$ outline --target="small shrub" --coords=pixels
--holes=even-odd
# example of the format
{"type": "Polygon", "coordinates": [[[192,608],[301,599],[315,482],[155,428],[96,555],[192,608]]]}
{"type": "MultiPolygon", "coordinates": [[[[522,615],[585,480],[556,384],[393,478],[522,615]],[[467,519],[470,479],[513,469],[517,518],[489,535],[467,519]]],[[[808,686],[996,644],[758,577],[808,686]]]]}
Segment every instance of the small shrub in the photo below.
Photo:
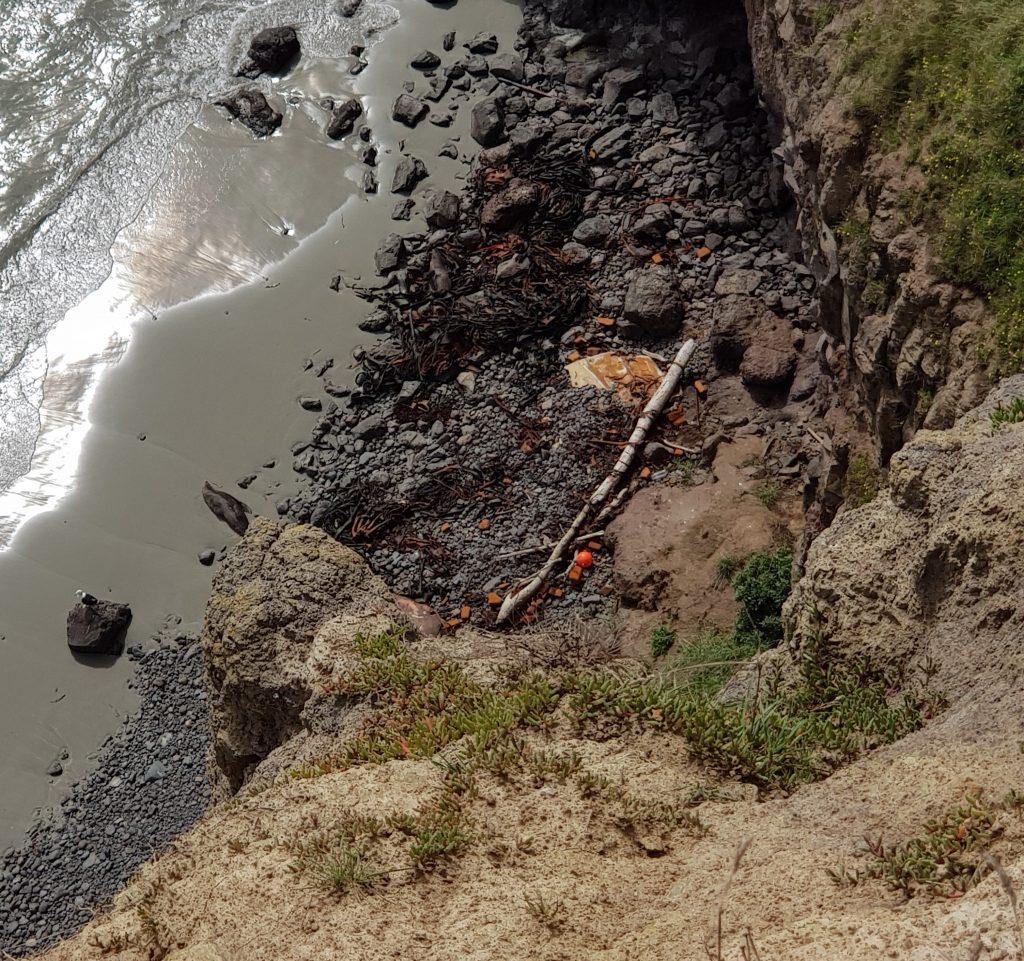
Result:
{"type": "Polygon", "coordinates": [[[1007,406],[1000,404],[991,412],[990,419],[993,432],[1011,424],[1024,422],[1024,397],[1014,397],[1007,406]]]}
{"type": "Polygon", "coordinates": [[[672,628],[666,625],[660,625],[652,630],[650,638],[650,648],[652,657],[659,658],[667,654],[675,642],[676,637],[675,632],[672,628]]]}
{"type": "Polygon", "coordinates": [[[837,4],[829,0],[819,4],[814,11],[812,21],[815,32],[819,32],[829,25],[838,13],[837,4]]]}
{"type": "Polygon", "coordinates": [[[539,894],[535,896],[525,895],[525,906],[530,916],[553,933],[559,931],[567,921],[567,912],[564,902],[560,900],[547,900],[539,894]]]}
{"type": "Polygon", "coordinates": [[[862,506],[874,499],[878,491],[878,473],[868,455],[862,453],[853,456],[850,460],[845,480],[845,500],[848,506],[855,508],[862,506]]]}
{"type": "Polygon", "coordinates": [[[682,456],[673,459],[670,466],[670,470],[678,482],[688,486],[694,485],[699,464],[698,460],[690,457],[682,456]]]}
{"type": "Polygon", "coordinates": [[[736,623],[736,634],[741,643],[759,647],[774,646],[783,638],[781,608],[790,591],[791,579],[792,553],[787,547],[770,551],[758,552],[750,556],[742,568],[732,579],[734,594],[741,607],[736,623]]]}
{"type": "Polygon", "coordinates": [[[725,555],[716,561],[716,575],[719,580],[727,583],[731,583],[735,574],[739,571],[743,564],[743,559],[733,555],[725,555]]]}
{"type": "Polygon", "coordinates": [[[768,510],[772,510],[777,504],[782,492],[782,488],[780,484],[774,481],[761,485],[749,493],[768,510]]]}
{"type": "Polygon", "coordinates": [[[855,885],[869,879],[878,879],[909,897],[923,892],[933,896],[953,897],[962,894],[983,879],[990,869],[984,852],[997,833],[995,821],[997,810],[979,797],[969,797],[964,803],[924,825],[924,834],[904,842],[888,845],[881,839],[866,838],[864,853],[869,859],[866,866],[852,870],[841,868],[827,871],[834,883],[855,885]]]}
{"type": "Polygon", "coordinates": [[[742,663],[750,659],[757,651],[757,645],[749,643],[749,636],[741,637],[734,632],[725,632],[712,628],[704,631],[678,649],[665,673],[676,686],[711,695],[717,693],[742,663]]]}

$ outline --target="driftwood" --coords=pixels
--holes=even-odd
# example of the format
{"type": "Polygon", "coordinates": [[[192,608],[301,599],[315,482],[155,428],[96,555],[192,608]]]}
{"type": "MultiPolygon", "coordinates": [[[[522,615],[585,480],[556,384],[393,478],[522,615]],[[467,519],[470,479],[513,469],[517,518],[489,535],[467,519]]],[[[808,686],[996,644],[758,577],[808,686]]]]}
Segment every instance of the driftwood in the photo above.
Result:
{"type": "Polygon", "coordinates": [[[580,530],[594,512],[602,508],[631,467],[639,447],[644,441],[651,427],[677,389],[680,379],[697,346],[692,338],[682,345],[658,388],[648,402],[638,420],[630,438],[613,468],[585,504],[568,529],[553,549],[546,563],[528,581],[522,582],[506,596],[499,610],[496,622],[500,624],[509,619],[517,609],[533,597],[558,564],[566,550],[577,538],[580,530]]]}

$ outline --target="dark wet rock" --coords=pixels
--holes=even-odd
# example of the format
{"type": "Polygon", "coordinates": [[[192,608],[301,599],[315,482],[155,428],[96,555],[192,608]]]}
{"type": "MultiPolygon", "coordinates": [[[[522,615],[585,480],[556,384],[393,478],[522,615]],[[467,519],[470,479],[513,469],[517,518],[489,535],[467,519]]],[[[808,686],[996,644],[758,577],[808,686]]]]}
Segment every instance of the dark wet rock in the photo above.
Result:
{"type": "Polygon", "coordinates": [[[270,136],[282,123],[283,115],[272,108],[263,93],[253,88],[243,88],[226,95],[216,101],[216,105],[224,107],[232,117],[240,122],[259,138],[270,136]]]}
{"type": "Polygon", "coordinates": [[[424,214],[427,225],[432,229],[448,228],[458,226],[461,210],[461,202],[459,196],[447,190],[442,192],[433,194],[426,203],[424,214]]]}
{"type": "Polygon", "coordinates": [[[349,18],[355,15],[362,3],[362,0],[339,0],[336,7],[337,11],[342,17],[349,18]]]}
{"type": "Polygon", "coordinates": [[[129,605],[105,600],[92,599],[92,603],[79,602],[69,612],[67,620],[67,640],[69,648],[75,653],[90,655],[119,655],[123,651],[125,636],[132,619],[132,613],[129,605]]]}
{"type": "Polygon", "coordinates": [[[45,772],[47,776],[54,777],[60,777],[63,773],[63,764],[58,760],[54,760],[47,768],[45,772]]]}
{"type": "Polygon", "coordinates": [[[366,441],[374,439],[384,436],[387,432],[387,425],[383,418],[380,414],[371,414],[360,421],[351,429],[354,438],[366,441]]]}
{"type": "Polygon", "coordinates": [[[654,122],[661,124],[675,124],[679,118],[678,110],[674,98],[668,92],[662,91],[652,96],[650,104],[651,116],[654,122]]]}
{"type": "Polygon", "coordinates": [[[442,47],[446,52],[454,49],[456,36],[455,31],[450,31],[445,34],[442,41],[442,47]]]}
{"type": "Polygon", "coordinates": [[[738,119],[748,112],[751,106],[750,94],[736,83],[729,83],[722,88],[715,98],[716,102],[726,119],[733,120],[738,119]]]}
{"type": "Polygon", "coordinates": [[[372,129],[365,125],[361,125],[358,130],[357,135],[364,142],[369,142],[372,136],[372,129]]]}
{"type": "Polygon", "coordinates": [[[406,258],[406,248],[403,240],[397,233],[391,233],[386,236],[375,253],[374,257],[377,274],[383,277],[399,268],[406,258]]]}
{"type": "Polygon", "coordinates": [[[431,114],[429,118],[430,123],[437,127],[446,128],[452,125],[453,118],[450,114],[444,113],[446,114],[431,114]]]}
{"type": "Polygon", "coordinates": [[[573,239],[580,243],[590,247],[600,247],[606,243],[615,229],[615,222],[607,214],[599,214],[584,220],[579,223],[573,233],[573,239]]]}
{"type": "Polygon", "coordinates": [[[299,398],[298,403],[303,409],[312,412],[316,412],[322,410],[322,402],[318,397],[304,396],[299,398]]]}
{"type": "Polygon", "coordinates": [[[379,184],[376,176],[373,170],[364,170],[362,178],[362,188],[365,193],[370,194],[376,194],[379,188],[379,184]]]}
{"type": "Polygon", "coordinates": [[[409,156],[403,156],[396,167],[393,177],[391,192],[399,194],[411,192],[419,182],[429,175],[425,165],[420,159],[409,156]]]}
{"type": "Polygon", "coordinates": [[[487,200],[481,211],[480,222],[483,227],[498,231],[508,230],[517,224],[526,220],[531,216],[540,200],[541,194],[539,185],[516,177],[503,190],[487,200]]]}
{"type": "Polygon", "coordinates": [[[516,126],[509,134],[509,142],[516,153],[520,156],[529,157],[535,154],[541,145],[547,138],[549,134],[547,129],[535,124],[524,123],[516,126]]]}
{"type": "Polygon", "coordinates": [[[206,566],[210,566],[214,563],[216,555],[213,550],[208,549],[203,551],[198,555],[198,559],[201,565],[206,566]]]}
{"type": "Polygon", "coordinates": [[[412,210],[415,206],[415,202],[410,198],[406,198],[397,202],[392,210],[391,219],[398,221],[406,221],[410,220],[412,210]]]}
{"type": "MultiPolygon", "coordinates": [[[[486,77],[489,72],[489,64],[481,55],[472,55],[467,58],[465,62],[465,68],[467,73],[474,77],[486,77]]],[[[482,86],[480,87],[486,93],[491,92],[482,86]]]]}
{"type": "Polygon", "coordinates": [[[635,239],[643,244],[658,246],[664,242],[667,234],[674,226],[673,216],[667,205],[659,204],[650,206],[645,213],[632,224],[631,231],[635,239]]]}
{"type": "Polygon", "coordinates": [[[675,276],[669,268],[661,265],[650,265],[633,271],[626,293],[623,310],[623,318],[636,327],[642,334],[654,337],[664,337],[676,334],[682,325],[684,304],[680,294],[675,276]]]}
{"type": "Polygon", "coordinates": [[[406,93],[399,95],[393,103],[392,114],[393,119],[411,128],[416,126],[429,111],[429,107],[421,100],[406,93]]]}
{"type": "Polygon", "coordinates": [[[359,59],[350,67],[349,72],[352,76],[358,75],[365,70],[369,63],[364,59],[359,59]]]}
{"type": "Polygon", "coordinates": [[[474,140],[483,147],[494,147],[501,143],[505,138],[504,113],[501,104],[494,98],[488,97],[481,100],[474,105],[471,116],[471,134],[474,140]]]}
{"type": "Polygon", "coordinates": [[[368,166],[375,166],[377,161],[377,147],[373,145],[369,145],[361,152],[361,162],[368,166]]]}
{"type": "Polygon", "coordinates": [[[602,61],[595,61],[589,60],[570,64],[566,69],[565,76],[565,82],[568,86],[577,87],[587,92],[596,82],[609,68],[609,63],[602,61]]]}
{"type": "Polygon", "coordinates": [[[332,115],[326,129],[326,136],[333,140],[337,140],[353,131],[356,119],[362,115],[362,107],[359,101],[353,98],[349,98],[339,103],[334,103],[332,107],[332,115]]]}
{"type": "Polygon", "coordinates": [[[485,32],[480,32],[464,45],[471,53],[480,54],[492,54],[497,52],[499,44],[496,36],[485,32]]]}
{"type": "Polygon", "coordinates": [[[608,71],[605,75],[602,101],[605,107],[609,107],[626,99],[644,86],[645,82],[643,69],[639,67],[619,67],[608,71]]]}
{"type": "Polygon", "coordinates": [[[214,515],[228,525],[233,532],[240,535],[245,533],[248,528],[249,522],[248,515],[252,513],[250,508],[232,495],[215,488],[207,481],[203,486],[202,492],[203,500],[214,515]]]}
{"type": "Polygon", "coordinates": [[[490,62],[490,72],[492,76],[499,78],[522,82],[524,75],[524,65],[521,57],[514,53],[505,52],[494,56],[490,62]]]}
{"type": "Polygon", "coordinates": [[[424,70],[429,70],[437,68],[441,63],[440,57],[431,51],[424,50],[412,58],[409,65],[414,68],[424,70]]]}
{"type": "Polygon", "coordinates": [[[293,66],[300,56],[300,45],[295,29],[290,26],[280,26],[265,29],[256,34],[251,41],[247,56],[235,75],[253,79],[262,73],[279,74],[285,73],[293,66]]]}
{"type": "Polygon", "coordinates": [[[728,130],[724,123],[718,123],[706,131],[703,138],[703,145],[706,150],[710,152],[718,151],[728,140],[728,130]]]}
{"type": "Polygon", "coordinates": [[[456,144],[448,140],[440,149],[438,153],[438,157],[444,157],[454,159],[458,159],[458,148],[456,144]]]}

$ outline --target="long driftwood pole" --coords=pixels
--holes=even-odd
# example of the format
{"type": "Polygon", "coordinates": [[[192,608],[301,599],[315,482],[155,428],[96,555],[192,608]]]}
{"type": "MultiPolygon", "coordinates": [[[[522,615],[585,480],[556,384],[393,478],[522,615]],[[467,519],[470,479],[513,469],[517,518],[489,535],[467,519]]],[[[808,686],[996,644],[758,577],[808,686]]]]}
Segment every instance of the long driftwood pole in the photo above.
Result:
{"type": "Polygon", "coordinates": [[[553,549],[546,563],[528,580],[519,584],[502,602],[496,621],[499,625],[509,619],[517,609],[533,597],[560,562],[563,555],[593,512],[601,507],[631,468],[637,452],[653,424],[677,389],[681,377],[697,346],[693,339],[688,339],[680,348],[656,391],[649,400],[637,422],[629,440],[613,468],[585,504],[563,536],[553,549]]]}

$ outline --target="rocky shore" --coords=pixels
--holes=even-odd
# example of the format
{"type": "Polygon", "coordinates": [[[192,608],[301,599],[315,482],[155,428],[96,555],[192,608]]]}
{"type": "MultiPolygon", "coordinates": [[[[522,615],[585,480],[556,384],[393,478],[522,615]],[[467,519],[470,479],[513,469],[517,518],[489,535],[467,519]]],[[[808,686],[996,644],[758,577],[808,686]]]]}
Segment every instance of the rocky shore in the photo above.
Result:
{"type": "Polygon", "coordinates": [[[122,888],[139,865],[192,825],[207,808],[210,792],[205,763],[210,739],[208,701],[198,639],[172,632],[149,649],[135,648],[128,655],[139,662],[133,683],[141,699],[140,709],[100,749],[93,772],[73,786],[57,810],[33,826],[25,843],[0,856],[0,951],[9,956],[24,956],[73,934],[122,888]]]}
{"type": "MultiPolygon", "coordinates": [[[[396,216],[425,215],[422,233],[386,238],[376,258],[383,286],[363,291],[375,308],[361,325],[384,339],[359,353],[361,391],[338,390],[324,374],[322,412],[309,443],[296,446],[294,468],[310,479],[306,493],[278,505],[283,516],[313,523],[358,548],[395,591],[431,605],[443,620],[489,622],[501,591],[534,569],[614,461],[636,414],[610,391],[569,388],[566,364],[605,352],[666,363],[685,335],[701,342],[687,376],[711,381],[710,402],[702,408],[690,390],[673,419],[645,450],[642,477],[662,480],[679,457],[700,463],[707,439],[767,431],[818,416],[814,278],[797,258],[788,201],[756,91],[739,9],[707,24],[690,12],[622,20],[602,9],[599,34],[557,28],[548,5],[528,3],[517,49],[503,51],[491,37],[441,39],[420,58],[427,72],[410,70],[404,101],[472,98],[473,136],[482,149],[464,197],[419,195],[415,172],[424,162],[409,155],[396,216]]],[[[598,608],[608,603],[610,565],[600,560],[581,588],[547,596],[547,609],[598,608]]],[[[795,478],[811,458],[796,435],[778,465],[795,478]]]]}

